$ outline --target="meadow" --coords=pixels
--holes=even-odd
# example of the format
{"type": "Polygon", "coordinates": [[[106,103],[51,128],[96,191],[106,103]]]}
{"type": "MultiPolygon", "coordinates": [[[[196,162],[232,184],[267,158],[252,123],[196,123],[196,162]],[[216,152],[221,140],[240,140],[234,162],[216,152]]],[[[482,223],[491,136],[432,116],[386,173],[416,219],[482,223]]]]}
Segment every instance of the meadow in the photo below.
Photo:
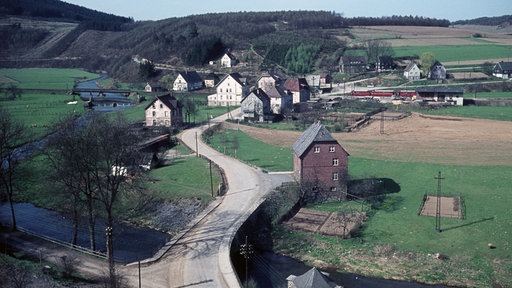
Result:
{"type": "Polygon", "coordinates": [[[493,44],[487,44],[485,45],[449,45],[427,46],[407,46],[393,47],[394,55],[395,57],[420,56],[425,52],[430,52],[441,62],[451,62],[473,60],[478,60],[493,59],[506,58],[511,56],[510,46],[493,44]]]}
{"type": "Polygon", "coordinates": [[[14,84],[21,89],[34,89],[69,90],[73,88],[75,82],[93,79],[99,76],[96,74],[77,69],[45,68],[26,68],[24,69],[0,69],[0,84],[14,84]]]}
{"type": "MultiPolygon", "coordinates": [[[[439,283],[469,287],[490,287],[495,283],[506,285],[512,284],[508,276],[512,274],[512,226],[512,215],[508,212],[512,197],[508,190],[510,186],[509,176],[512,171],[512,166],[449,165],[436,163],[406,162],[381,159],[369,159],[360,155],[349,158],[349,173],[351,179],[383,178],[392,180],[399,185],[399,192],[387,195],[383,202],[370,212],[371,217],[356,237],[344,240],[333,237],[299,233],[275,227],[275,252],[290,255],[311,264],[320,260],[343,271],[378,277],[408,280],[434,284],[439,283]],[[435,217],[417,216],[424,193],[435,194],[437,187],[436,177],[439,170],[443,173],[442,194],[454,196],[463,196],[466,204],[466,219],[441,219],[442,233],[435,231],[435,217]],[[436,260],[435,253],[442,254],[445,260],[436,260]],[[490,242],[496,249],[488,248],[490,242]]],[[[256,140],[238,130],[224,130],[211,139],[211,146],[222,152],[225,145],[227,154],[235,155],[230,147],[233,139],[240,145],[237,155],[241,160],[270,171],[292,171],[292,154],[289,148],[278,147],[256,140]],[[280,166],[276,164],[276,157],[283,157],[278,159],[280,166]]],[[[345,203],[326,203],[308,208],[332,211],[362,207],[359,203],[353,205],[345,203]]]]}

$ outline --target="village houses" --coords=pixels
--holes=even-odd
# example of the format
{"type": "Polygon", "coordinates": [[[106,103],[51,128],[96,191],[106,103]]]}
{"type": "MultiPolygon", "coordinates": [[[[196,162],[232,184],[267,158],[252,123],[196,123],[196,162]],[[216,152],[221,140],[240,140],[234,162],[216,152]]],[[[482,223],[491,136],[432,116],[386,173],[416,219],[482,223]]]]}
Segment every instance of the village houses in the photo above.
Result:
{"type": "Polygon", "coordinates": [[[216,86],[216,93],[208,96],[208,106],[238,106],[241,104],[241,100],[250,92],[250,87],[248,83],[246,78],[242,77],[239,73],[230,73],[225,76],[216,86]]]}
{"type": "Polygon", "coordinates": [[[241,112],[242,110],[244,120],[249,121],[256,121],[261,122],[267,120],[272,120],[273,116],[271,113],[270,98],[261,88],[257,88],[252,91],[246,96],[242,99],[241,104],[241,112]]]}
{"type": "Polygon", "coordinates": [[[421,76],[421,71],[415,62],[410,62],[406,67],[403,74],[405,78],[411,81],[416,80],[420,80],[421,76]]]}
{"type": "Polygon", "coordinates": [[[504,79],[511,79],[512,75],[512,62],[508,62],[500,61],[494,66],[493,71],[493,76],[504,79]]]}
{"type": "Polygon", "coordinates": [[[197,90],[203,88],[203,81],[200,75],[195,71],[183,71],[178,73],[178,75],[176,79],[173,84],[173,90],[176,91],[192,91],[197,90]]]}
{"type": "Polygon", "coordinates": [[[292,99],[293,104],[309,101],[311,96],[311,91],[309,86],[305,78],[287,78],[283,84],[283,88],[290,91],[291,92],[293,96],[293,101],[292,99]]]}
{"type": "Polygon", "coordinates": [[[343,200],[346,199],[348,167],[348,159],[349,155],[345,150],[323,125],[317,122],[309,127],[292,146],[294,154],[294,177],[301,185],[305,185],[314,189],[318,189],[325,193],[325,199],[336,200],[343,200]]]}
{"type": "Polygon", "coordinates": [[[180,126],[182,122],[182,109],[181,104],[174,96],[169,93],[163,95],[157,96],[146,106],[145,111],[145,122],[146,126],[158,126],[173,127],[180,126]]]}
{"type": "Polygon", "coordinates": [[[221,57],[220,62],[221,67],[225,67],[229,68],[234,66],[238,63],[237,58],[230,52],[228,51],[221,57]]]}

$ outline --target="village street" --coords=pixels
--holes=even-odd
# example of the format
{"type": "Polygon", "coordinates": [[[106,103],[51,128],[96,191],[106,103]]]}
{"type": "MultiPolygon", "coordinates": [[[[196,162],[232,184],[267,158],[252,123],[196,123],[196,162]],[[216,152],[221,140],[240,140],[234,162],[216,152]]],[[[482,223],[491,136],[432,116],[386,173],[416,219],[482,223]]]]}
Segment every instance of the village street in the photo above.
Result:
{"type": "MultiPolygon", "coordinates": [[[[209,125],[204,125],[197,128],[189,129],[183,132],[180,137],[185,144],[195,150],[197,145],[198,153],[210,159],[223,169],[228,183],[228,189],[225,196],[220,197],[213,205],[217,205],[207,215],[203,215],[193,227],[174,243],[170,248],[160,259],[141,268],[141,279],[142,287],[240,287],[241,285],[233,269],[230,259],[230,250],[231,242],[237,230],[262,201],[266,193],[284,182],[292,181],[292,174],[268,174],[242,163],[237,160],[219,153],[200,141],[200,135],[209,125]]],[[[129,281],[131,287],[138,287],[138,269],[136,265],[121,268],[123,274],[129,281]]],[[[227,115],[211,120],[213,124],[224,121],[227,115]]],[[[239,113],[239,109],[233,113],[239,113]]]]}

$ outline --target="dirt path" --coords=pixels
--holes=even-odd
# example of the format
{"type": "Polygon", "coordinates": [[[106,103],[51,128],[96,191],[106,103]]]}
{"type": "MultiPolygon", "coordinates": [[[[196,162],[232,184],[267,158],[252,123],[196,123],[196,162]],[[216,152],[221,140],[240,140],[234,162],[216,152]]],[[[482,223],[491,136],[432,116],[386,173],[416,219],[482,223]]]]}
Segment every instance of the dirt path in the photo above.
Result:
{"type": "MultiPolygon", "coordinates": [[[[504,165],[508,166],[512,161],[512,122],[452,117],[414,115],[397,121],[385,121],[384,128],[384,134],[380,134],[380,122],[376,121],[358,131],[350,133],[333,133],[333,135],[352,156],[373,159],[463,165],[504,165]]],[[[283,147],[291,147],[302,132],[289,131],[269,130],[240,125],[240,129],[253,137],[266,143],[283,147]]]]}

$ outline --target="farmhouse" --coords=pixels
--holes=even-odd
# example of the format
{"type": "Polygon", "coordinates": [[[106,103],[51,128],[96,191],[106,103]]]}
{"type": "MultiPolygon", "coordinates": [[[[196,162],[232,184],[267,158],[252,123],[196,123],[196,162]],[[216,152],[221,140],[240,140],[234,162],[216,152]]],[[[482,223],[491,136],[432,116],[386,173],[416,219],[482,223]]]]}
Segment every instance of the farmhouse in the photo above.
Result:
{"type": "Polygon", "coordinates": [[[379,56],[377,57],[376,70],[377,72],[381,72],[393,70],[395,67],[395,65],[392,57],[390,56],[379,56]]]}
{"type": "Polygon", "coordinates": [[[270,120],[274,117],[271,115],[270,98],[261,88],[257,88],[241,100],[241,108],[243,115],[244,120],[255,121],[261,122],[266,120],[270,120]]]}
{"type": "Polygon", "coordinates": [[[493,69],[493,76],[504,79],[510,79],[512,76],[512,62],[507,62],[501,61],[496,64],[493,69]]]}
{"type": "Polygon", "coordinates": [[[149,103],[145,109],[145,119],[146,126],[160,126],[171,127],[180,126],[182,122],[182,110],[181,103],[173,96],[169,93],[163,95],[157,96],[149,103]]]}
{"type": "Polygon", "coordinates": [[[220,79],[214,72],[210,73],[204,77],[204,81],[205,87],[209,88],[213,88],[214,87],[219,83],[220,79]]]}
{"type": "Polygon", "coordinates": [[[281,114],[285,111],[292,108],[293,95],[288,90],[284,90],[279,86],[273,87],[265,91],[268,96],[269,96],[270,100],[271,109],[272,113],[277,114],[281,114]]]}
{"type": "Polygon", "coordinates": [[[442,80],[446,79],[447,74],[446,69],[439,61],[437,61],[430,67],[429,74],[429,78],[432,80],[442,80]]]}
{"type": "Polygon", "coordinates": [[[237,64],[237,60],[236,57],[230,52],[228,51],[221,57],[220,62],[221,67],[225,67],[229,68],[234,66],[237,64]]]}
{"type": "Polygon", "coordinates": [[[293,104],[298,103],[309,101],[311,96],[311,91],[309,86],[305,78],[287,78],[283,84],[283,88],[290,91],[292,93],[293,97],[293,104]]]}
{"type": "Polygon", "coordinates": [[[174,80],[173,89],[175,91],[191,91],[201,89],[203,86],[203,81],[202,79],[196,71],[185,71],[183,72],[179,72],[179,73],[175,81],[174,80]]]}
{"type": "Polygon", "coordinates": [[[249,94],[250,87],[247,82],[246,78],[242,77],[239,73],[230,73],[225,76],[216,86],[216,94],[208,95],[208,106],[236,106],[240,105],[242,98],[249,94]]]}
{"type": "Polygon", "coordinates": [[[287,78],[287,76],[279,71],[267,71],[269,72],[265,72],[258,78],[257,82],[257,86],[265,91],[266,91],[274,87],[279,86],[284,83],[284,82],[287,78]]]}
{"type": "Polygon", "coordinates": [[[416,89],[417,96],[417,100],[418,99],[428,102],[438,102],[449,103],[452,105],[463,106],[463,98],[464,90],[463,88],[449,87],[420,87],[416,89]]]}
{"type": "Polygon", "coordinates": [[[362,73],[366,72],[367,64],[365,58],[361,56],[344,56],[340,58],[340,72],[348,74],[353,74],[362,73]]]}
{"type": "Polygon", "coordinates": [[[412,81],[415,80],[419,80],[421,77],[421,72],[419,68],[415,62],[410,62],[404,70],[404,72],[403,74],[405,78],[412,81]]]}
{"type": "Polygon", "coordinates": [[[156,82],[148,82],[145,87],[144,90],[146,92],[152,93],[155,92],[162,92],[166,91],[165,87],[163,85],[156,82]]]}
{"type": "Polygon", "coordinates": [[[336,200],[341,200],[346,199],[348,167],[348,154],[345,150],[323,125],[317,122],[309,127],[292,146],[294,153],[294,177],[301,185],[326,192],[322,198],[336,200]]]}

